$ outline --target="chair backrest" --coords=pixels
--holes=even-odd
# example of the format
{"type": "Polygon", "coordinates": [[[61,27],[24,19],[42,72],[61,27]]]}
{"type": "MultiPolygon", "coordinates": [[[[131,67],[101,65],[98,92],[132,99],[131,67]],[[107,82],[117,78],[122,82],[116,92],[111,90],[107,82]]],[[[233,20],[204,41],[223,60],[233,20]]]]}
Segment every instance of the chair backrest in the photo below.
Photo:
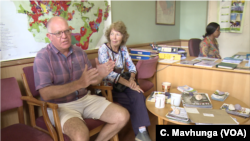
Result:
{"type": "Polygon", "coordinates": [[[153,58],[148,60],[139,60],[136,65],[137,75],[137,79],[145,79],[150,78],[154,75],[156,71],[156,67],[158,62],[159,57],[157,56],[153,58]]]}
{"type": "Polygon", "coordinates": [[[189,52],[190,56],[193,56],[198,57],[200,49],[199,50],[200,45],[199,47],[201,40],[202,39],[200,39],[193,38],[189,40],[188,44],[189,52]]]}
{"type": "MultiPolygon", "coordinates": [[[[35,86],[34,75],[33,66],[27,66],[29,67],[25,67],[24,66],[23,71],[26,77],[28,87],[27,88],[26,84],[24,84],[26,88],[26,90],[29,89],[32,95],[35,96],[33,97],[39,96],[39,92],[37,90],[36,92],[35,86]]],[[[30,93],[28,92],[27,92],[28,96],[30,93]]],[[[23,78],[24,80],[24,77],[23,78]]]]}
{"type": "Polygon", "coordinates": [[[23,103],[21,99],[21,94],[19,86],[16,79],[13,77],[9,78],[7,78],[1,79],[1,112],[12,109],[17,108],[23,106],[23,103]]]}
{"type": "Polygon", "coordinates": [[[93,59],[89,59],[92,65],[92,68],[96,68],[96,65],[95,58],[93,59]]]}
{"type": "MultiPolygon", "coordinates": [[[[54,141],[58,141],[57,138],[56,131],[50,128],[51,130],[51,137],[47,135],[47,134],[50,134],[48,131],[45,131],[46,134],[43,134],[43,130],[33,126],[35,128],[25,125],[23,107],[23,100],[26,100],[32,103],[32,104],[39,105],[39,104],[43,106],[43,113],[47,112],[45,103],[40,104],[40,103],[33,100],[28,97],[22,97],[21,92],[16,79],[14,77],[10,77],[10,78],[1,79],[1,112],[12,109],[17,108],[18,110],[18,115],[19,123],[21,124],[14,124],[5,128],[2,128],[1,131],[2,136],[1,139],[4,140],[19,140],[23,141],[34,140],[53,140],[50,138],[52,137],[54,141]]],[[[48,122],[45,123],[52,128],[52,124],[48,122]]],[[[49,122],[49,118],[47,114],[46,118],[49,122]]],[[[30,115],[34,115],[34,113],[30,113],[30,115]]]]}

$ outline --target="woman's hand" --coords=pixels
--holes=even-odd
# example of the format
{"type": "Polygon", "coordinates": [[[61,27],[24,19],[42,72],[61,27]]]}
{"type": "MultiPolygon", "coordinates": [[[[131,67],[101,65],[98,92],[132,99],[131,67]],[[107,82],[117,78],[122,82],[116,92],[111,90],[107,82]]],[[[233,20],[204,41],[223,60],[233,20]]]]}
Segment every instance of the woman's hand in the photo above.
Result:
{"type": "Polygon", "coordinates": [[[130,89],[134,90],[140,93],[140,92],[144,93],[144,91],[138,86],[140,85],[136,85],[136,86],[132,88],[131,86],[130,89]]]}
{"type": "Polygon", "coordinates": [[[130,89],[131,88],[135,88],[137,85],[134,79],[135,78],[130,77],[129,82],[130,89]]]}

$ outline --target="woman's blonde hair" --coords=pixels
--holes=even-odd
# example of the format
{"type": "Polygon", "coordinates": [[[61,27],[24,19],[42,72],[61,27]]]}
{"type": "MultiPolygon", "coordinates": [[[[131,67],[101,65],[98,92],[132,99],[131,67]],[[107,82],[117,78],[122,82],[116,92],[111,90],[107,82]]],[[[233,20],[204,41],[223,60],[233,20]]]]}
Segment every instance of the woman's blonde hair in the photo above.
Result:
{"type": "Polygon", "coordinates": [[[105,35],[109,43],[110,43],[110,34],[112,29],[114,29],[116,31],[120,32],[123,36],[122,43],[121,41],[121,46],[124,45],[125,45],[125,42],[126,44],[128,37],[129,39],[129,33],[128,35],[127,30],[125,25],[122,21],[118,21],[113,23],[112,23],[108,29],[106,30],[105,35]]]}

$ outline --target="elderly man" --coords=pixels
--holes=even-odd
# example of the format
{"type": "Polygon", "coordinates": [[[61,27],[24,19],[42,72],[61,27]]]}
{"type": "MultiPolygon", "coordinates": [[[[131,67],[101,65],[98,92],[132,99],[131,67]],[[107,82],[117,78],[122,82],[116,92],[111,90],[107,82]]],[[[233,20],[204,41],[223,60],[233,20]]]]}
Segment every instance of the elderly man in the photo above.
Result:
{"type": "MultiPolygon", "coordinates": [[[[90,85],[95,85],[100,83],[104,77],[108,75],[113,69],[115,64],[112,60],[104,64],[99,64],[96,58],[97,68],[92,68],[91,64],[87,57],[87,55],[81,48],[71,45],[71,31],[66,20],[61,17],[53,17],[48,21],[47,28],[48,31],[47,36],[50,40],[52,42],[38,52],[34,62],[34,70],[36,90],[39,90],[42,100],[51,102],[59,105],[58,111],[63,133],[69,136],[72,141],[82,141],[89,140],[89,132],[83,118],[92,118],[101,120],[107,123],[100,132],[96,140],[99,141],[104,141],[108,140],[120,131],[122,127],[126,124],[129,118],[129,114],[126,109],[116,104],[111,103],[103,97],[94,95],[90,95],[86,89],[90,85]]],[[[48,113],[52,124],[54,124],[53,113],[49,108],[48,113]]]]}

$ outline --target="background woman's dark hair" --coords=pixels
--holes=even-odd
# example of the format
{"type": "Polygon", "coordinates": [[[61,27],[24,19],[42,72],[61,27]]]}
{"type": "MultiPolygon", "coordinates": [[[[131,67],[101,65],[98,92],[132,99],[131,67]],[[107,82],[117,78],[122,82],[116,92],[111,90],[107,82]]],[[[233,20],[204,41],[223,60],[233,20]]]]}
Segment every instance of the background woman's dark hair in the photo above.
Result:
{"type": "Polygon", "coordinates": [[[218,23],[212,22],[208,24],[206,28],[206,32],[204,36],[203,34],[203,38],[205,38],[205,37],[210,35],[213,34],[220,25],[218,23]]]}

